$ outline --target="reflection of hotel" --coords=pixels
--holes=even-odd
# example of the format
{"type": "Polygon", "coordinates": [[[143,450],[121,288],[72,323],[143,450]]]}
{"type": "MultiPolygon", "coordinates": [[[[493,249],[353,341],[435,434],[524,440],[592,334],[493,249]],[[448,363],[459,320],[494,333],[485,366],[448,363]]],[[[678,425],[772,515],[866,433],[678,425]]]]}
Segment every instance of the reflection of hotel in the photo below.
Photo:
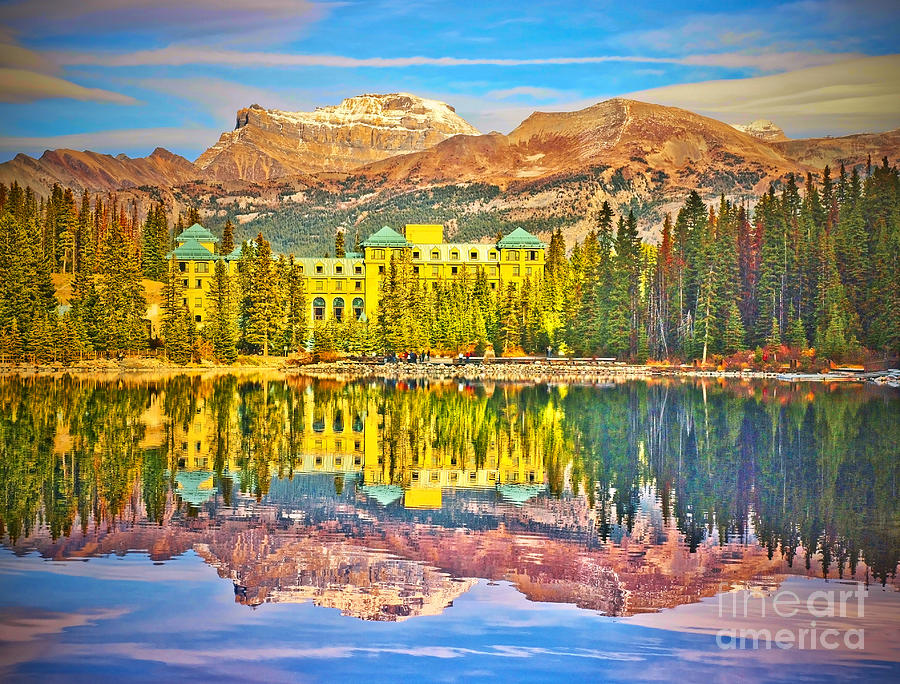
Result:
{"type": "MultiPolygon", "coordinates": [[[[389,445],[384,436],[384,420],[374,398],[328,392],[318,393],[308,386],[302,393],[301,416],[288,419],[286,401],[276,408],[284,413],[276,421],[283,433],[265,436],[273,446],[269,463],[269,475],[313,474],[354,475],[360,479],[365,493],[385,505],[401,500],[407,508],[440,508],[442,503],[442,489],[497,489],[505,500],[521,504],[543,490],[545,475],[543,457],[539,452],[525,453],[519,441],[506,434],[491,434],[481,459],[477,458],[473,443],[451,453],[434,444],[430,436],[434,425],[419,427],[421,438],[415,451],[411,448],[408,429],[397,443],[389,445]],[[290,470],[286,473],[277,459],[290,453],[290,470]]],[[[196,504],[211,497],[211,477],[219,450],[223,472],[240,472],[242,461],[253,454],[235,424],[229,434],[219,435],[216,421],[205,398],[197,398],[195,412],[186,428],[174,425],[174,461],[179,471],[197,471],[207,476],[176,477],[184,500],[196,504]],[[218,440],[226,440],[228,448],[220,449],[218,440]]],[[[157,401],[144,413],[148,424],[161,422],[157,401]]],[[[157,432],[154,437],[160,441],[164,434],[157,432]]],[[[236,406],[240,406],[240,398],[235,395],[236,406]]]]}

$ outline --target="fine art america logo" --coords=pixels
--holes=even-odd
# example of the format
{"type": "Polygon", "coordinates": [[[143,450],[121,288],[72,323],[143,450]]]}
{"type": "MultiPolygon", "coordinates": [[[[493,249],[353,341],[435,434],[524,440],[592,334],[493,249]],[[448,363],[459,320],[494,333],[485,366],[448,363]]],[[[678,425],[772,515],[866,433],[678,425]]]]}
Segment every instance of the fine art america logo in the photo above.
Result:
{"type": "Polygon", "coordinates": [[[863,583],[842,584],[838,588],[797,593],[789,589],[779,588],[771,593],[747,590],[729,591],[730,587],[724,586],[718,596],[718,616],[723,623],[731,626],[719,628],[716,635],[717,645],[724,650],[752,649],[813,650],[864,650],[864,629],[856,627],[865,615],[864,601],[868,593],[863,583]]]}

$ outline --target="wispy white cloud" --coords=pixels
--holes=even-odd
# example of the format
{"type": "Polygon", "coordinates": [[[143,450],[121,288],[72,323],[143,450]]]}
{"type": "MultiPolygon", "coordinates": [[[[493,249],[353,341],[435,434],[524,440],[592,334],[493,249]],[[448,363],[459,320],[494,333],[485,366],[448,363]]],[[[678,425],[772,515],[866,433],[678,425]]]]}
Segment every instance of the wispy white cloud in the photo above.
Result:
{"type": "Polygon", "coordinates": [[[795,65],[802,59],[802,66],[817,64],[829,64],[859,57],[854,53],[783,53],[729,52],[668,57],[633,55],[564,56],[533,58],[476,58],[415,56],[358,58],[339,55],[303,54],[206,48],[182,45],[172,45],[162,48],[122,53],[99,51],[63,51],[49,54],[55,61],[63,65],[85,65],[111,67],[207,65],[223,65],[239,67],[269,67],[398,68],[420,66],[454,67],[465,66],[505,66],[576,65],[610,63],[678,64],[696,66],[744,67],[768,70],[795,65]]]}
{"type": "Polygon", "coordinates": [[[103,89],[85,87],[55,76],[22,69],[0,68],[0,102],[22,103],[51,98],[65,98],[86,101],[106,102],[118,104],[134,104],[138,101],[133,97],[103,89]]]}
{"type": "Polygon", "coordinates": [[[886,130],[900,127],[900,55],[895,54],[789,71],[781,74],[729,80],[716,80],[663,87],[626,94],[635,99],[684,108],[734,123],[748,122],[760,118],[772,119],[790,135],[800,136],[886,130]]]}

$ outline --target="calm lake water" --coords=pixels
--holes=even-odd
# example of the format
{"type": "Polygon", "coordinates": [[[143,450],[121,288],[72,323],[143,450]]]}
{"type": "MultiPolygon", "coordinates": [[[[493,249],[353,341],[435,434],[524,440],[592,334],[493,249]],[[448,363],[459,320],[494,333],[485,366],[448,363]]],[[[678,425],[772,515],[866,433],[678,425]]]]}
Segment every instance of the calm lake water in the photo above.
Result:
{"type": "Polygon", "coordinates": [[[893,681],[900,681],[900,503],[900,393],[856,385],[657,381],[579,386],[318,381],[272,374],[184,374],[133,378],[0,378],[0,679],[7,681],[94,681],[106,677],[139,681],[512,680],[893,681]]]}

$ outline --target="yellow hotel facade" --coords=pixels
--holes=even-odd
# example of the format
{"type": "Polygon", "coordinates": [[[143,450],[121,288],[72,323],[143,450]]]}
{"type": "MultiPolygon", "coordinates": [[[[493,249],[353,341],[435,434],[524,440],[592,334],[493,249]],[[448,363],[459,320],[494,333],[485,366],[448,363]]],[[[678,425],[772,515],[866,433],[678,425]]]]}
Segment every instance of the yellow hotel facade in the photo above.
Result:
{"type": "MultiPolygon", "coordinates": [[[[372,320],[377,310],[381,280],[388,271],[392,258],[399,259],[408,251],[416,274],[430,284],[450,280],[463,274],[473,276],[483,272],[491,289],[500,292],[511,283],[519,285],[527,279],[542,277],[544,270],[546,245],[533,235],[519,227],[495,243],[448,243],[444,241],[442,224],[407,224],[403,235],[386,226],[369,237],[362,245],[363,253],[350,252],[341,258],[295,258],[303,273],[310,320],[347,320],[351,315],[359,320],[372,320]]],[[[216,261],[223,258],[230,274],[235,273],[241,254],[240,246],[228,255],[217,254],[218,238],[198,224],[194,224],[176,238],[176,249],[166,257],[175,259],[182,278],[183,300],[199,327],[205,323],[211,282],[216,261]]]]}

